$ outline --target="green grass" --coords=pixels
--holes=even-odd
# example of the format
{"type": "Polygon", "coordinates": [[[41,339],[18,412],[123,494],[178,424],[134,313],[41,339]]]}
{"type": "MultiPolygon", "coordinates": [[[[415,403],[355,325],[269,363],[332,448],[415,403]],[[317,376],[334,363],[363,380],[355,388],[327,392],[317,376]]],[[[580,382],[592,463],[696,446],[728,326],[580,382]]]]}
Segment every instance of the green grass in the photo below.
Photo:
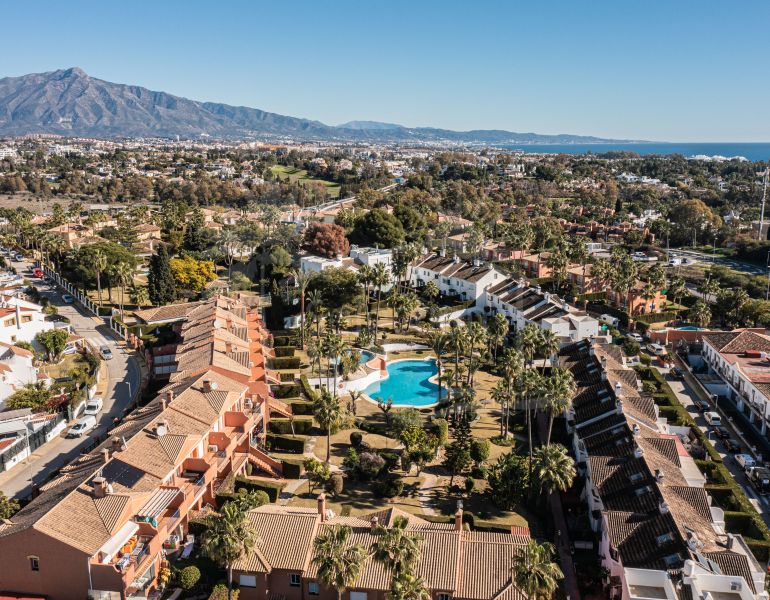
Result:
{"type": "Polygon", "coordinates": [[[336,183],[324,180],[311,178],[305,170],[287,166],[278,165],[271,168],[272,172],[281,180],[288,180],[293,183],[299,181],[305,183],[316,182],[322,184],[327,188],[327,192],[331,198],[335,198],[339,197],[340,191],[340,185],[336,183]]]}

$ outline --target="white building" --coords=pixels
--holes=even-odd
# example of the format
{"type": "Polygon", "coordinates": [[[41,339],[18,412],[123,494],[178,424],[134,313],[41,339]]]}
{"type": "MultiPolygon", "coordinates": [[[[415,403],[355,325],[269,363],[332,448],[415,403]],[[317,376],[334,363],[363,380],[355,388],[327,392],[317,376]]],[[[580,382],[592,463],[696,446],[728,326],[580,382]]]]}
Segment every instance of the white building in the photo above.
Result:
{"type": "Polygon", "coordinates": [[[433,253],[421,259],[411,271],[411,283],[414,287],[422,288],[431,280],[437,286],[441,295],[456,296],[465,301],[473,300],[478,301],[486,288],[503,280],[505,276],[493,268],[478,261],[469,262],[462,260],[458,257],[448,257],[433,253]]]}
{"type": "MultiPolygon", "coordinates": [[[[356,271],[363,265],[374,267],[379,264],[384,264],[388,273],[391,274],[391,267],[393,255],[392,250],[367,247],[361,247],[353,245],[350,249],[349,257],[339,257],[330,258],[308,254],[300,257],[300,271],[305,272],[319,273],[328,268],[344,268],[356,271]]],[[[392,285],[382,287],[383,292],[389,291],[392,285]]]]}
{"type": "Polygon", "coordinates": [[[39,382],[39,371],[34,365],[34,354],[29,350],[6,344],[0,344],[0,410],[2,410],[4,401],[17,390],[28,384],[39,382]]]}
{"type": "Polygon", "coordinates": [[[38,333],[54,328],[54,323],[46,320],[41,306],[29,301],[15,297],[5,296],[0,296],[0,343],[10,345],[20,341],[32,343],[38,333]]]}
{"type": "Polygon", "coordinates": [[[30,408],[10,411],[0,412],[0,472],[8,470],[23,460],[39,447],[58,436],[67,425],[66,413],[45,413],[33,414],[30,408]]]}

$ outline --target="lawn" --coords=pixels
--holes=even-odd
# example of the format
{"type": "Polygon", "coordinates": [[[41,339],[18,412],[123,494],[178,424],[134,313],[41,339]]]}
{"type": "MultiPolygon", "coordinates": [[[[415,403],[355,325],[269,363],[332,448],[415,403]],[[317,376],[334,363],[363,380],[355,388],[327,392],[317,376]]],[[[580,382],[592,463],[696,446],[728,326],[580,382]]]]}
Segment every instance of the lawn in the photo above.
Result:
{"type": "Polygon", "coordinates": [[[42,365],[42,370],[46,372],[52,379],[64,378],[69,377],[72,370],[77,367],[82,366],[87,366],[87,362],[82,357],[79,353],[74,353],[63,357],[63,358],[59,363],[51,365],[47,364],[42,365]]]}
{"type": "Polygon", "coordinates": [[[315,182],[319,183],[326,187],[328,195],[332,198],[338,198],[341,190],[340,185],[329,181],[311,178],[305,170],[292,167],[278,165],[272,167],[272,171],[279,179],[284,180],[288,179],[292,183],[299,181],[304,183],[315,182]]]}

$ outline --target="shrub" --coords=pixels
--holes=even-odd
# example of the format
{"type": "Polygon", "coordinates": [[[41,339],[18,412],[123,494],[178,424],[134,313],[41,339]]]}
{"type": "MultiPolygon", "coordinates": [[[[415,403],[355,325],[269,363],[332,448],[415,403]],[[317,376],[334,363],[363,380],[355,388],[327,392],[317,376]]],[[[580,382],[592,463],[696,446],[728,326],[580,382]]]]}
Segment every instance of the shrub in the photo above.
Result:
{"type": "Polygon", "coordinates": [[[375,495],[379,497],[391,498],[402,495],[404,488],[404,483],[402,479],[398,478],[388,477],[390,478],[380,479],[375,482],[373,486],[373,491],[375,495]]]}
{"type": "Polygon", "coordinates": [[[295,352],[295,346],[275,346],[273,350],[276,358],[294,357],[295,352]]]}
{"type": "Polygon", "coordinates": [[[250,479],[242,476],[236,477],[236,490],[239,491],[244,489],[250,492],[255,491],[261,491],[267,494],[271,502],[276,502],[285,485],[284,483],[250,479]]]}
{"type": "Polygon", "coordinates": [[[305,439],[288,435],[283,435],[268,433],[266,436],[266,441],[270,449],[280,451],[297,454],[302,454],[305,450],[305,439]]]}
{"type": "Polygon", "coordinates": [[[302,391],[306,399],[311,400],[317,395],[310,385],[306,375],[302,374],[300,378],[300,382],[302,391]]]}
{"type": "Polygon", "coordinates": [[[312,417],[295,417],[294,419],[288,418],[273,418],[269,420],[268,431],[272,433],[285,435],[289,434],[300,435],[306,435],[310,433],[313,424],[312,417]],[[292,428],[292,420],[293,422],[293,431],[292,428]]]}
{"type": "Polygon", "coordinates": [[[179,580],[182,588],[187,591],[191,590],[199,582],[201,575],[200,570],[195,566],[191,565],[181,569],[179,580]]]}
{"type": "Polygon", "coordinates": [[[290,383],[294,382],[294,377],[295,377],[293,373],[280,373],[280,381],[283,383],[290,383]]]}
{"type": "Polygon", "coordinates": [[[292,345],[292,340],[290,336],[284,335],[278,335],[273,338],[273,347],[279,347],[288,346],[292,345]]]}
{"type": "Polygon", "coordinates": [[[471,478],[470,476],[465,478],[464,482],[464,486],[466,494],[470,494],[473,490],[475,487],[475,481],[472,476],[471,478]]]}
{"type": "Polygon", "coordinates": [[[488,439],[474,439],[471,443],[470,452],[471,458],[476,465],[480,465],[490,457],[491,445],[488,439]]]}
{"type": "Polygon", "coordinates": [[[302,463],[294,462],[295,461],[282,460],[282,471],[285,478],[292,479],[297,479],[301,477],[303,469],[302,463]]]}
{"type": "Polygon", "coordinates": [[[371,479],[376,477],[381,472],[385,465],[385,460],[378,454],[370,452],[363,452],[359,458],[359,472],[364,479],[371,479]]]}
{"type": "Polygon", "coordinates": [[[446,419],[434,419],[433,424],[436,430],[436,435],[439,441],[439,445],[443,445],[447,442],[449,429],[448,423],[446,419]]]}
{"type": "MultiPolygon", "coordinates": [[[[230,596],[228,594],[228,589],[227,585],[222,583],[217,583],[213,588],[208,600],[230,600],[230,596]]],[[[240,589],[234,588],[232,591],[232,596],[231,600],[238,600],[240,589]]]]}
{"type": "Polygon", "coordinates": [[[358,470],[360,461],[359,455],[355,447],[349,448],[346,456],[343,462],[343,467],[348,470],[351,474],[356,474],[358,470]]]}
{"type": "Polygon", "coordinates": [[[640,344],[636,341],[630,338],[626,338],[623,342],[623,349],[625,353],[629,356],[634,356],[638,354],[640,350],[640,344]]]}
{"type": "Polygon", "coordinates": [[[273,389],[275,397],[280,399],[296,397],[300,394],[300,388],[298,384],[294,383],[283,383],[273,387],[275,388],[273,389]]]}
{"type": "Polygon", "coordinates": [[[288,403],[291,407],[293,414],[297,416],[305,416],[313,414],[313,406],[312,402],[305,401],[297,399],[298,400],[289,400],[288,403]]]}
{"type": "Polygon", "coordinates": [[[272,359],[272,365],[273,369],[278,370],[295,369],[299,369],[301,361],[300,358],[301,357],[294,356],[290,357],[276,357],[272,359]]]}
{"type": "Polygon", "coordinates": [[[337,496],[342,493],[344,484],[343,476],[339,473],[334,473],[330,476],[328,487],[330,492],[335,496],[337,496]]]}
{"type": "Polygon", "coordinates": [[[352,446],[356,448],[360,447],[361,443],[363,440],[363,436],[361,432],[357,431],[353,431],[350,435],[350,442],[352,446]]]}

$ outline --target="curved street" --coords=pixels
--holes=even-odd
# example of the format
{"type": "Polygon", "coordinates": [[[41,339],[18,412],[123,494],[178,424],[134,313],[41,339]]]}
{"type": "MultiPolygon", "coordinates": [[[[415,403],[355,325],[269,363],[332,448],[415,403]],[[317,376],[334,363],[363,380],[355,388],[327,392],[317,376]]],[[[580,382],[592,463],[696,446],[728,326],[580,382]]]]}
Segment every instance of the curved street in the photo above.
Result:
{"type": "Polygon", "coordinates": [[[103,362],[107,367],[108,378],[103,410],[100,416],[97,427],[87,437],[70,439],[64,438],[64,433],[39,448],[29,457],[6,472],[0,473],[0,488],[7,496],[23,498],[31,493],[33,483],[39,485],[45,482],[52,473],[77,457],[85,447],[90,446],[94,437],[104,437],[114,418],[123,416],[126,409],[137,392],[140,384],[140,370],[135,356],[126,350],[124,343],[116,339],[103,319],[92,316],[78,304],[64,304],[60,290],[33,279],[30,262],[13,262],[18,272],[33,280],[43,296],[48,297],[57,308],[60,314],[69,318],[73,332],[86,338],[95,349],[108,345],[114,358],[103,362]]]}

